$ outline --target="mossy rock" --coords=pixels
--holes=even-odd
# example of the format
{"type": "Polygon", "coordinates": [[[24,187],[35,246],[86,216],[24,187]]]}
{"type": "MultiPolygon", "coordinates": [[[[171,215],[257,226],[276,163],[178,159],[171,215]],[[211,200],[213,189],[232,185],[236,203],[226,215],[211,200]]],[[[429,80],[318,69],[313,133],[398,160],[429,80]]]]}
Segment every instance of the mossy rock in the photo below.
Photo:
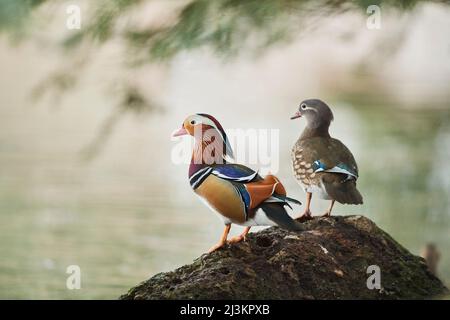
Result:
{"type": "Polygon", "coordinates": [[[424,260],[412,254],[379,228],[369,219],[362,216],[317,218],[304,223],[306,231],[300,232],[290,232],[274,227],[250,234],[245,242],[229,245],[215,252],[201,256],[192,263],[170,272],[158,274],[129,290],[121,299],[421,299],[438,297],[449,293],[447,289],[440,280],[429,271],[424,260]],[[381,288],[368,289],[367,280],[371,275],[367,269],[373,265],[379,266],[381,288]]]}

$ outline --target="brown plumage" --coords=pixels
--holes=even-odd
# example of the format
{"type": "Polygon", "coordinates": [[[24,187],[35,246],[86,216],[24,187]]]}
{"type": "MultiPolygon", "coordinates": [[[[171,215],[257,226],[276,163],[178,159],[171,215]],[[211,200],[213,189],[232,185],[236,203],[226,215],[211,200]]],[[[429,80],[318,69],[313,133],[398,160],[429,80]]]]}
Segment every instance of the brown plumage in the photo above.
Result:
{"type": "Polygon", "coordinates": [[[325,215],[330,215],[334,202],[337,201],[343,204],[363,204],[363,199],[356,187],[356,181],[358,177],[358,168],[355,160],[349,149],[340,141],[331,137],[328,130],[333,117],[331,110],[325,103],[319,100],[306,100],[301,103],[298,111],[292,119],[301,117],[305,117],[307,122],[307,126],[294,146],[292,150],[292,156],[294,175],[307,194],[307,202],[305,211],[303,215],[306,219],[311,217],[310,206],[310,201],[313,193],[323,199],[332,201],[330,206],[325,215]]]}
{"type": "Polygon", "coordinates": [[[352,179],[353,180],[346,180],[346,181],[342,179],[342,174],[330,173],[324,173],[322,180],[326,190],[331,199],[335,200],[343,204],[353,204],[357,205],[359,204],[363,204],[363,200],[362,196],[359,192],[356,187],[356,181],[352,179]]]}

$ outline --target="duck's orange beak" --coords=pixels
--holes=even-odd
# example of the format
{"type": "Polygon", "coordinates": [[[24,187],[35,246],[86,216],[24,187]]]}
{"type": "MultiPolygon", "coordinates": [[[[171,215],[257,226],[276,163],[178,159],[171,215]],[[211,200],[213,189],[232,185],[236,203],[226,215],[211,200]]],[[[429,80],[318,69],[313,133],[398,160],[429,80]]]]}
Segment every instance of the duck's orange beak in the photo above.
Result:
{"type": "Polygon", "coordinates": [[[290,119],[292,120],[302,117],[302,115],[300,111],[297,111],[290,119]]]}
{"type": "Polygon", "coordinates": [[[183,126],[172,134],[172,137],[176,137],[186,135],[188,134],[188,131],[183,127],[185,126],[183,126]]]}

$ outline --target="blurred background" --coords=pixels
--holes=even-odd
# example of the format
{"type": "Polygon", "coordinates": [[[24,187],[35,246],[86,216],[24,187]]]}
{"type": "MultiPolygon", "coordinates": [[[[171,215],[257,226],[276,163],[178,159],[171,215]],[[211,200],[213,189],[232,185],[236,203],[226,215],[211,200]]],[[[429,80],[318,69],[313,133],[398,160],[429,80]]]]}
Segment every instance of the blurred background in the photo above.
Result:
{"type": "MultiPolygon", "coordinates": [[[[167,271],[191,262],[217,241],[224,225],[192,193],[187,180],[188,165],[172,163],[171,154],[174,144],[170,136],[188,114],[205,112],[216,116],[225,128],[280,129],[279,164],[279,176],[292,196],[304,201],[305,197],[291,173],[290,150],[306,124],[301,120],[289,121],[301,100],[314,97],[327,101],[335,112],[330,134],[344,141],[354,154],[360,168],[359,186],[365,201],[363,206],[335,206],[334,215],[364,214],[414,254],[433,254],[424,250],[435,247],[441,254],[436,273],[446,284],[450,284],[450,20],[450,7],[447,1],[382,1],[170,0],[104,0],[100,1],[0,0],[0,299],[114,299],[139,282],[159,272],[167,271]],[[81,271],[81,290],[66,289],[66,267],[79,264],[81,271]],[[380,29],[368,29],[368,5],[380,5],[380,29]],[[75,11],[67,10],[73,4],[81,10],[81,29],[69,29],[66,24],[75,11]]],[[[313,213],[322,213],[327,205],[325,201],[313,201],[313,213]]],[[[233,235],[241,230],[235,226],[233,235]]]]}

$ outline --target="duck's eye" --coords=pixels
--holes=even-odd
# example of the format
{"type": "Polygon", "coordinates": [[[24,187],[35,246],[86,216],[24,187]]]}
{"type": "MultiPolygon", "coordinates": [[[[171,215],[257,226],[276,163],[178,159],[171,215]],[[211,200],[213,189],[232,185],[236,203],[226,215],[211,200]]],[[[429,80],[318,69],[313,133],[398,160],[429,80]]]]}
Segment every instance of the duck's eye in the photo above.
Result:
{"type": "Polygon", "coordinates": [[[301,107],[302,110],[305,110],[306,108],[306,104],[302,104],[301,107]]]}
{"type": "Polygon", "coordinates": [[[196,123],[196,121],[195,120],[191,120],[190,123],[191,125],[195,125],[196,123]]]}

